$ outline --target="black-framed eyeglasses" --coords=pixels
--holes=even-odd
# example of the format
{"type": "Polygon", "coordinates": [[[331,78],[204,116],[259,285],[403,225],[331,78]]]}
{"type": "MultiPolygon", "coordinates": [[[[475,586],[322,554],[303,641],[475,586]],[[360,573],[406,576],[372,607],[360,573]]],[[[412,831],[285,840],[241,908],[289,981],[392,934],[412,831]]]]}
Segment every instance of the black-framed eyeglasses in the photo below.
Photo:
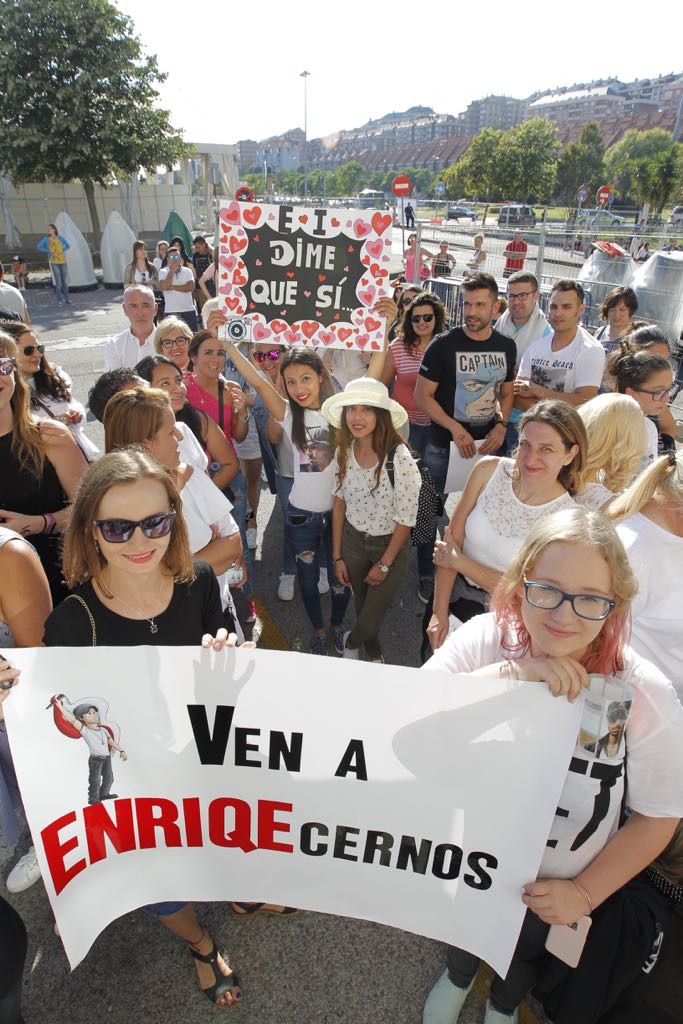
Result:
{"type": "Polygon", "coordinates": [[[417,314],[411,315],[411,323],[416,324],[422,321],[425,323],[431,323],[434,319],[434,313],[430,313],[426,314],[417,314]]]}
{"type": "Polygon", "coordinates": [[[576,615],[584,619],[595,621],[602,621],[607,618],[616,605],[615,601],[606,597],[590,594],[570,594],[550,585],[524,580],[525,597],[528,603],[534,607],[546,610],[554,610],[561,606],[565,601],[569,601],[576,615]]]}
{"type": "Polygon", "coordinates": [[[255,360],[262,364],[267,360],[274,362],[281,358],[282,353],[280,349],[273,349],[266,352],[255,352],[253,353],[255,360]]]}
{"type": "Polygon", "coordinates": [[[45,345],[28,345],[22,348],[22,352],[24,356],[31,356],[37,351],[40,355],[44,354],[45,350],[45,345]]]}
{"type": "Polygon", "coordinates": [[[512,294],[508,293],[507,298],[509,302],[521,301],[525,300],[529,297],[535,293],[532,291],[528,291],[526,292],[516,293],[512,294]]]}
{"type": "Polygon", "coordinates": [[[649,395],[654,401],[658,401],[671,394],[674,389],[674,385],[669,386],[669,387],[655,391],[639,388],[632,388],[633,391],[644,394],[649,395]]]}
{"type": "Polygon", "coordinates": [[[149,516],[140,521],[135,521],[124,519],[106,519],[93,521],[93,525],[99,529],[105,541],[116,544],[128,542],[139,526],[146,538],[151,539],[157,539],[167,536],[170,532],[176,512],[170,511],[149,516]]]}
{"type": "Polygon", "coordinates": [[[175,346],[186,347],[189,343],[189,339],[184,336],[178,337],[180,338],[165,339],[159,343],[162,350],[168,351],[172,350],[175,346]]]}
{"type": "Polygon", "coordinates": [[[9,376],[14,372],[16,365],[15,361],[13,357],[6,357],[0,356],[0,375],[5,376],[9,376]]]}

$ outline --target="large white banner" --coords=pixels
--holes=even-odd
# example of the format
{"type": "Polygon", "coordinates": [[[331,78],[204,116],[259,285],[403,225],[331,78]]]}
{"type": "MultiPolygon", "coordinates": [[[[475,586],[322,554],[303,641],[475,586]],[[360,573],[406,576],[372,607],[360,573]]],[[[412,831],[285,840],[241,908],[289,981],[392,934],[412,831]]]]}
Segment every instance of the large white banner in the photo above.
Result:
{"type": "Polygon", "coordinates": [[[70,964],[77,965],[108,922],[141,905],[166,900],[258,900],[379,922],[466,947],[505,975],[524,915],[520,889],[536,875],[579,728],[580,707],[551,697],[545,685],[474,678],[260,650],[202,651],[198,648],[15,649],[4,653],[22,670],[21,682],[4,705],[11,747],[43,877],[70,964]]]}

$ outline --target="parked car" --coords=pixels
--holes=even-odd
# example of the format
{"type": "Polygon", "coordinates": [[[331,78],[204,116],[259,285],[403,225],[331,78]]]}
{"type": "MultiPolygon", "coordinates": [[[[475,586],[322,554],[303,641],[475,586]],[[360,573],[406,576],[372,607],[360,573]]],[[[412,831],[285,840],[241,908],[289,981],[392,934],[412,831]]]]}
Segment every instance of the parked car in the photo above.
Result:
{"type": "Polygon", "coordinates": [[[626,222],[624,218],[609,211],[604,209],[591,209],[582,211],[577,223],[585,227],[597,228],[615,225],[622,225],[626,222]]]}
{"type": "Polygon", "coordinates": [[[677,206],[672,209],[667,225],[673,227],[683,227],[683,206],[677,206]]]}
{"type": "Polygon", "coordinates": [[[501,227],[516,227],[529,226],[534,227],[536,224],[536,215],[532,207],[528,205],[518,204],[508,204],[501,207],[499,212],[497,224],[501,227]]]}
{"type": "Polygon", "coordinates": [[[447,214],[447,220],[452,220],[469,219],[474,222],[477,215],[475,211],[464,205],[460,204],[449,207],[447,214]]]}

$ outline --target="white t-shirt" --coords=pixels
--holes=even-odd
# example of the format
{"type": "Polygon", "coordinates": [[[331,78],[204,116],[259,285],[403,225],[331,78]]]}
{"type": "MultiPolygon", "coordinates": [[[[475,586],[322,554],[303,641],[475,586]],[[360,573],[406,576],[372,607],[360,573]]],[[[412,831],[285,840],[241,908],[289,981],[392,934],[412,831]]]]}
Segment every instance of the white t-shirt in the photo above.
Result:
{"type": "MultiPolygon", "coordinates": [[[[78,422],[66,424],[88,461],[93,461],[99,454],[99,448],[85,435],[86,414],[84,406],[73,397],[69,400],[55,398],[44,393],[36,396],[34,378],[30,377],[27,382],[32,394],[31,412],[36,420],[65,417],[70,413],[75,413],[81,417],[78,422]]],[[[65,384],[73,396],[73,385],[69,374],[56,364],[52,364],[52,368],[55,373],[65,384]]]]}
{"type": "Polygon", "coordinates": [[[304,417],[307,443],[305,452],[300,451],[294,444],[292,437],[292,415],[290,403],[287,401],[284,421],[279,421],[283,429],[283,442],[288,444],[293,454],[293,485],[290,495],[290,504],[296,508],[307,511],[320,513],[331,510],[337,467],[335,455],[331,442],[330,425],[320,411],[304,409],[304,417]]]}
{"type": "Polygon", "coordinates": [[[205,474],[208,464],[208,456],[187,424],[177,421],[176,424],[178,430],[182,435],[179,445],[181,462],[191,465],[205,474]]]}
{"type": "MultiPolygon", "coordinates": [[[[165,314],[194,311],[195,305],[192,290],[182,291],[172,288],[162,292],[165,303],[165,314]]],[[[178,274],[174,276],[174,284],[186,284],[194,281],[194,274],[190,268],[181,266],[178,274]]],[[[160,271],[159,278],[160,282],[164,281],[170,273],[170,267],[160,271]]]]}
{"type": "Polygon", "coordinates": [[[647,433],[647,447],[640,467],[640,471],[647,468],[658,456],[659,433],[656,423],[650,418],[646,416],[645,422],[647,433]]]}
{"type": "Polygon", "coordinates": [[[346,519],[355,529],[373,536],[384,536],[392,533],[396,524],[413,527],[416,521],[421,479],[419,469],[407,446],[402,444],[398,446],[394,455],[394,486],[392,487],[386,466],[386,459],[381,470],[379,483],[376,487],[376,465],[368,469],[361,467],[356,460],[352,447],[349,453],[345,477],[336,492],[337,496],[346,502],[346,519]]]}
{"type": "MultiPolygon", "coordinates": [[[[217,524],[220,537],[232,536],[239,529],[231,514],[231,504],[225,496],[206,474],[194,468],[192,475],[181,491],[182,513],[188,533],[190,549],[195,554],[205,547],[212,539],[211,524],[217,524]]],[[[227,581],[227,572],[217,576],[223,608],[230,607],[236,623],[237,619],[227,581]]]]}
{"type": "Polygon", "coordinates": [[[366,375],[368,367],[368,362],[358,350],[343,350],[337,349],[332,351],[332,355],[330,371],[342,391],[350,381],[360,378],[366,375]]]}
{"type": "Polygon", "coordinates": [[[25,300],[20,290],[2,281],[0,284],[0,305],[21,317],[22,321],[25,321],[26,313],[27,309],[25,300]]]}
{"type": "Polygon", "coordinates": [[[109,735],[103,727],[93,728],[83,725],[81,729],[81,736],[86,742],[89,748],[91,756],[102,758],[110,756],[109,743],[109,735]]]}
{"type": "MultiPolygon", "coordinates": [[[[670,683],[654,665],[638,656],[631,648],[625,648],[625,667],[618,677],[634,688],[633,703],[625,732],[626,737],[629,804],[634,811],[650,817],[680,818],[683,813],[683,710],[670,683]]],[[[621,758],[592,759],[577,745],[572,757],[538,877],[573,878],[587,867],[601,851],[618,826],[624,787],[624,764],[621,758]]],[[[491,613],[474,617],[452,633],[424,666],[424,670],[467,673],[487,665],[520,656],[501,647],[502,632],[491,613]]]]}
{"type": "Polygon", "coordinates": [[[613,500],[616,495],[600,482],[593,482],[586,485],[585,489],[574,496],[574,500],[577,505],[590,510],[599,511],[609,502],[613,500]]]}
{"type": "Polygon", "coordinates": [[[133,335],[130,328],[107,340],[105,350],[104,368],[105,372],[124,367],[133,368],[145,357],[156,355],[154,344],[156,328],[152,327],[152,331],[141,345],[138,338],[133,335]]]}
{"type": "Polygon", "coordinates": [[[638,582],[638,592],[632,603],[632,626],[630,642],[634,650],[654,663],[672,682],[679,696],[683,699],[683,539],[665,529],[639,512],[618,525],[617,529],[638,582]]]}
{"type": "Polygon", "coordinates": [[[577,334],[571,343],[555,353],[551,347],[554,335],[546,335],[533,342],[523,354],[519,368],[519,377],[528,379],[532,382],[560,393],[572,393],[581,387],[599,387],[602,379],[605,360],[605,352],[600,342],[579,326],[577,334]]]}

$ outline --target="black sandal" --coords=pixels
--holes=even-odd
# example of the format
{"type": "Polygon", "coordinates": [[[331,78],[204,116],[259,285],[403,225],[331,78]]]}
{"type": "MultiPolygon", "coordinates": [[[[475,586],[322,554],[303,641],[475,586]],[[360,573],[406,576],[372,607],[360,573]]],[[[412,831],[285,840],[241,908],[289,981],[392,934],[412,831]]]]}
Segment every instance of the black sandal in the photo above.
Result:
{"type": "MultiPolygon", "coordinates": [[[[217,962],[218,952],[214,940],[210,954],[201,954],[194,948],[195,944],[187,943],[189,949],[194,959],[211,966],[216,982],[212,987],[199,989],[215,1006],[221,996],[234,989],[239,989],[238,994],[233,996],[234,1003],[219,1008],[229,1009],[239,1005],[242,995],[238,975],[232,970],[228,975],[224,975],[220,969],[217,962]]],[[[204,938],[205,933],[203,929],[199,942],[204,938]]]]}

